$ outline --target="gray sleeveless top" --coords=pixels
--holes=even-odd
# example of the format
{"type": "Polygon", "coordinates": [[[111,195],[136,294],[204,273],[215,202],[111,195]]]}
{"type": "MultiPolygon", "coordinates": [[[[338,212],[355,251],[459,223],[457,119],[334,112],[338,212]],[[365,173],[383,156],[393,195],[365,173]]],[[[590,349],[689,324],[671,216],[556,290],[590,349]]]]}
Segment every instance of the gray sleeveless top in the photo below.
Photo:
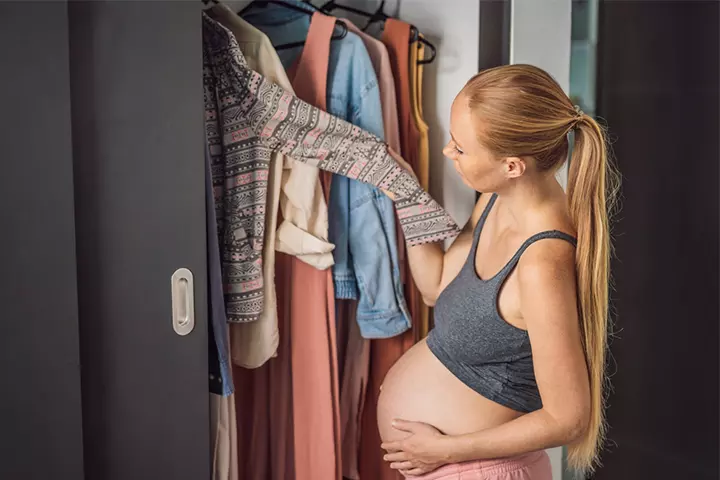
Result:
{"type": "Polygon", "coordinates": [[[565,233],[555,230],[538,233],[526,240],[509,262],[495,275],[487,280],[480,279],[475,270],[475,261],[479,237],[487,217],[498,196],[493,194],[475,228],[471,250],[460,272],[438,297],[434,311],[435,327],[428,335],[427,343],[430,350],[450,372],[475,391],[489,399],[514,410],[525,413],[540,409],[542,405],[534,374],[529,337],[526,330],[512,326],[501,317],[497,307],[500,289],[526,249],[536,241],[548,238],[562,239],[576,245],[576,239],[565,233]]]}

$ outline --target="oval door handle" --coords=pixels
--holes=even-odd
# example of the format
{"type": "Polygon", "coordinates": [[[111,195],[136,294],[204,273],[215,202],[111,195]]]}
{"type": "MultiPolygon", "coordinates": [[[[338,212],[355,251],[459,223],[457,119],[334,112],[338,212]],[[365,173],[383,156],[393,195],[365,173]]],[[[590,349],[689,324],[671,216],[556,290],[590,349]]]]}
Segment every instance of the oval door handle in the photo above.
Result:
{"type": "Polygon", "coordinates": [[[188,334],[194,329],[194,298],[193,275],[189,269],[185,268],[180,268],[173,273],[171,282],[172,290],[172,321],[174,331],[179,335],[183,336],[188,334]]]}

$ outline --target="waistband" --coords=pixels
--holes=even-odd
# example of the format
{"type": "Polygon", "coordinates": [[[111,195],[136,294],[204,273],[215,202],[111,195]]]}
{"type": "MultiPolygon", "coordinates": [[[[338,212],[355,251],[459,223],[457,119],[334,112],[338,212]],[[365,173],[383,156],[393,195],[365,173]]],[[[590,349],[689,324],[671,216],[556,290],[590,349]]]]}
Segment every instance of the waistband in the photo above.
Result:
{"type": "Polygon", "coordinates": [[[406,478],[416,480],[441,480],[447,477],[453,476],[458,476],[463,473],[472,472],[482,473],[483,477],[513,472],[531,466],[547,457],[547,453],[543,450],[506,458],[474,461],[446,465],[429,474],[418,476],[411,476],[406,478]]]}

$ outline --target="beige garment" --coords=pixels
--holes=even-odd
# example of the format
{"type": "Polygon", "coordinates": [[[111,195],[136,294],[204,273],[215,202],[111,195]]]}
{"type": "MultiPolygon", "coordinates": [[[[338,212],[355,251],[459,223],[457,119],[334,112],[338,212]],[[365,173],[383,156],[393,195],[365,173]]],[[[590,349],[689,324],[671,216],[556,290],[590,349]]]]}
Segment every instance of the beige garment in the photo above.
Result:
{"type": "Polygon", "coordinates": [[[210,408],[212,451],[212,480],[239,480],[239,476],[237,452],[237,436],[234,393],[225,397],[210,393],[210,408]]]}
{"type": "MultiPolygon", "coordinates": [[[[279,341],[277,321],[277,305],[274,275],[276,250],[295,256],[318,269],[328,269],[333,263],[332,251],[334,247],[328,240],[328,219],[327,206],[322,191],[318,168],[295,161],[274,152],[270,157],[270,163],[265,224],[265,241],[263,251],[263,276],[265,280],[264,307],[260,317],[256,322],[230,325],[231,358],[234,364],[247,368],[257,368],[276,355],[279,341]],[[282,209],[283,223],[277,228],[278,206],[282,209]]],[[[266,35],[239,17],[225,5],[219,4],[209,9],[209,15],[231,31],[235,37],[250,68],[262,74],[288,91],[293,91],[283,67],[270,41],[266,35]]]]}

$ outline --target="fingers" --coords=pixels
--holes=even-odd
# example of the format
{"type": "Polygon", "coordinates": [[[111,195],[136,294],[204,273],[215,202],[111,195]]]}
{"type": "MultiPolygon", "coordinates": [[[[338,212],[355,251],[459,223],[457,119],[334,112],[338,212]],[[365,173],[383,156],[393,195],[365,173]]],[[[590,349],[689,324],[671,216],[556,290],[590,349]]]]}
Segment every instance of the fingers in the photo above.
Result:
{"type": "Polygon", "coordinates": [[[402,449],[402,442],[398,441],[394,441],[396,442],[389,442],[383,443],[381,444],[381,448],[386,451],[391,452],[401,451],[402,449]]]}
{"type": "Polygon", "coordinates": [[[387,148],[388,152],[393,158],[397,160],[398,158],[402,159],[402,158],[395,150],[388,146],[387,148]]]}
{"type": "Polygon", "coordinates": [[[403,472],[404,475],[411,476],[417,476],[422,475],[427,472],[422,468],[415,468],[413,469],[407,470],[403,472]]]}
{"type": "Polygon", "coordinates": [[[389,453],[387,454],[383,457],[385,461],[391,462],[395,462],[406,461],[410,459],[410,455],[406,452],[398,451],[400,452],[389,453]]]}
{"type": "Polygon", "coordinates": [[[397,430],[409,433],[413,433],[415,429],[416,423],[414,422],[410,422],[402,420],[396,420],[392,422],[392,427],[397,430]]]}
{"type": "Polygon", "coordinates": [[[406,461],[402,462],[394,462],[390,464],[391,469],[402,470],[407,470],[409,471],[415,468],[415,464],[413,462],[409,461],[406,461]]]}
{"type": "Polygon", "coordinates": [[[383,193],[387,196],[393,201],[397,200],[396,199],[396,195],[391,192],[387,190],[383,189],[381,189],[383,193]]]}

